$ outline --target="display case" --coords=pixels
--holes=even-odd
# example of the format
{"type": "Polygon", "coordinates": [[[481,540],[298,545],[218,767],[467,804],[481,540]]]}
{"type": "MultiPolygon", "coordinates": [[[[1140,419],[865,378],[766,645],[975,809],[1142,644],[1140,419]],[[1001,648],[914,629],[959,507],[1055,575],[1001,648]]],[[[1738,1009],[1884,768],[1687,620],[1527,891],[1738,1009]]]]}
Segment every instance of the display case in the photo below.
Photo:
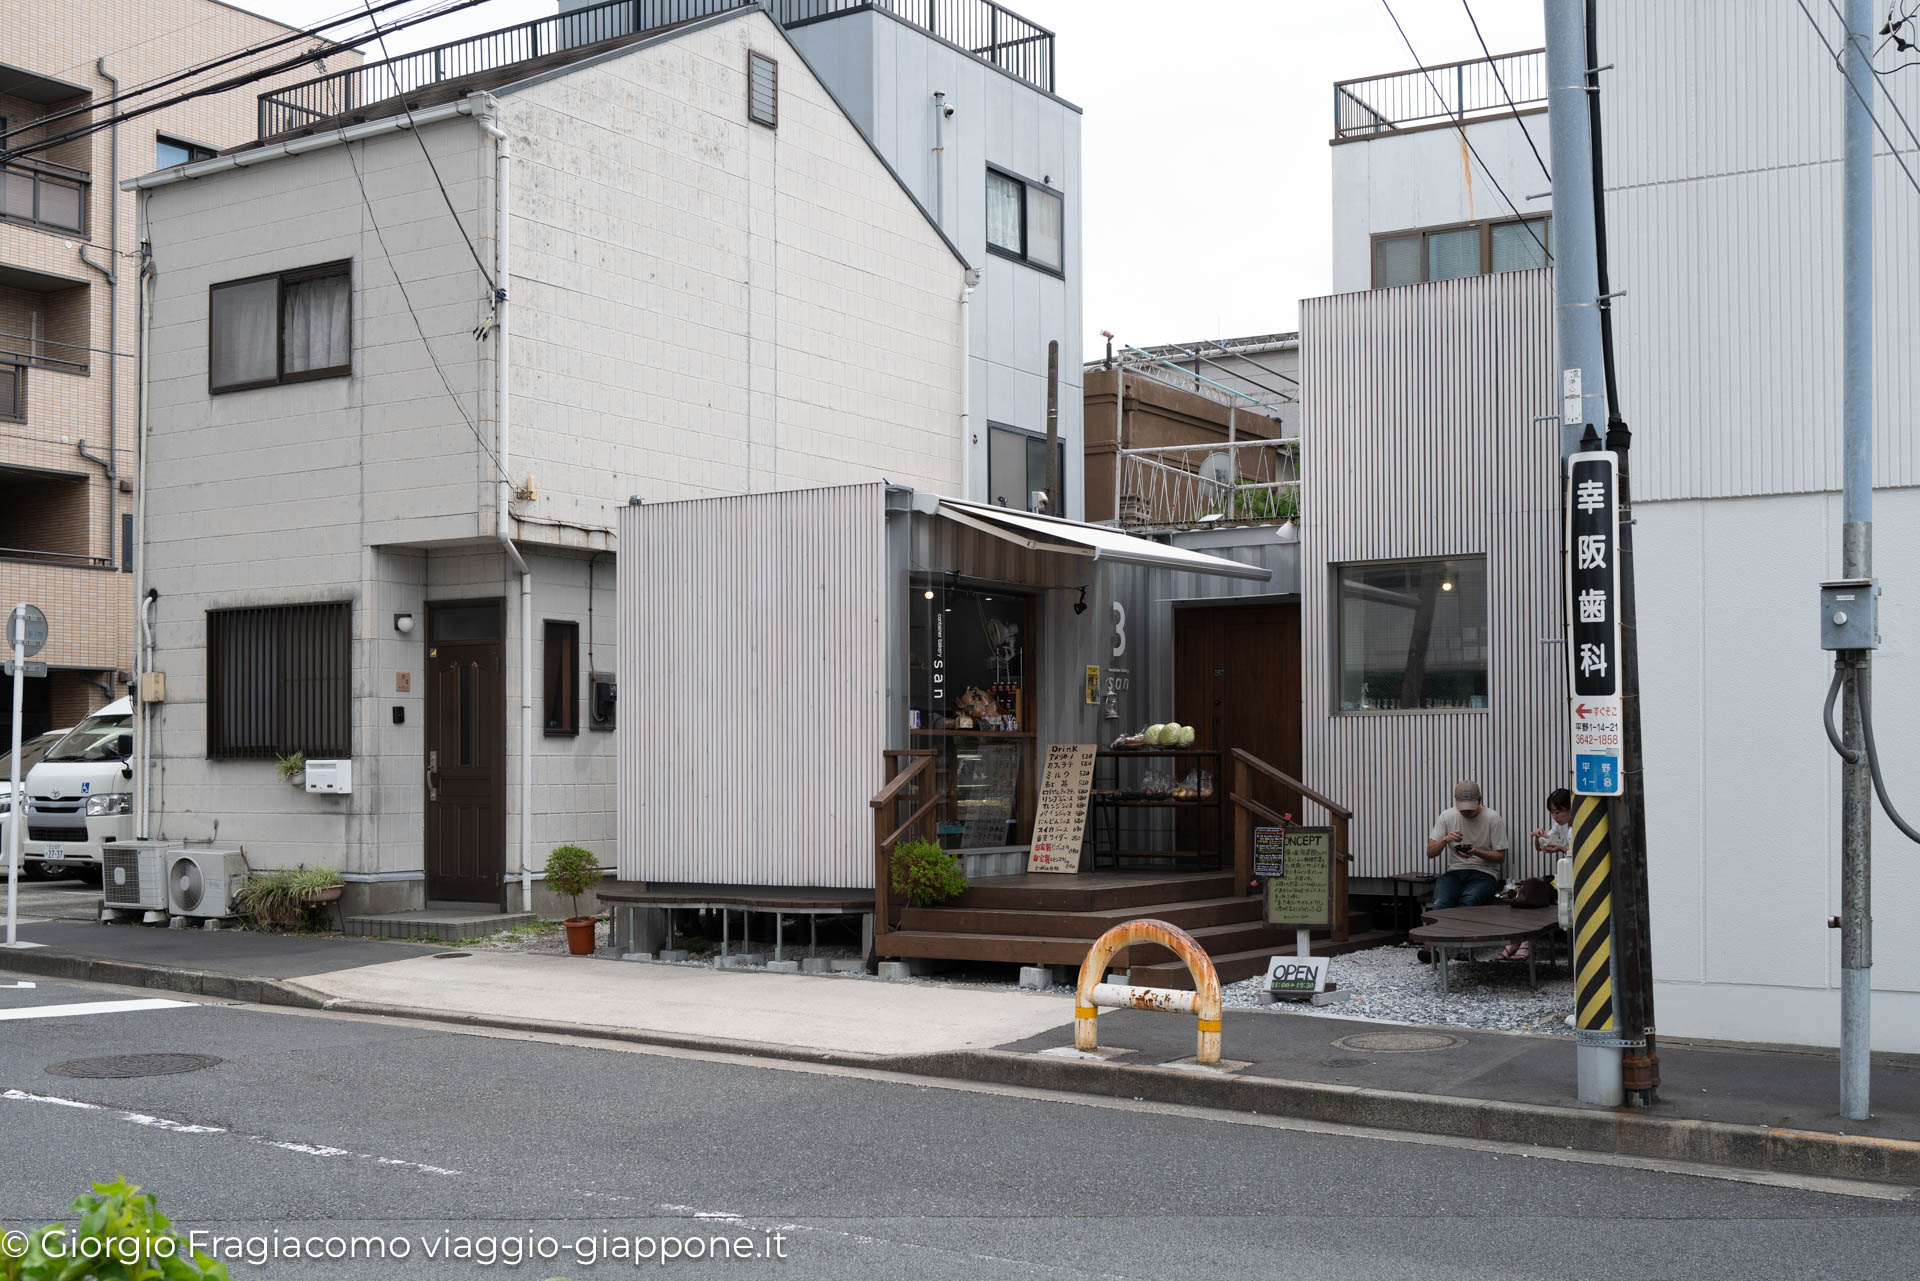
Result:
{"type": "Polygon", "coordinates": [[[1094,784],[1090,800],[1089,828],[1093,867],[1131,865],[1150,859],[1210,868],[1222,867],[1227,829],[1222,753],[1213,749],[1140,748],[1136,749],[1103,749],[1096,755],[1094,784]]]}

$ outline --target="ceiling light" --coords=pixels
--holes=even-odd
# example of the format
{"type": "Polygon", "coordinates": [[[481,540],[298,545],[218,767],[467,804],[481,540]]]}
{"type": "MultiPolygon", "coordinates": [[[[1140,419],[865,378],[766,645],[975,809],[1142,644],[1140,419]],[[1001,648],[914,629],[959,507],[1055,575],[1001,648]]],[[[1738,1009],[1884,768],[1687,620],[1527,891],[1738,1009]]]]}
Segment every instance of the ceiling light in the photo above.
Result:
{"type": "Polygon", "coordinates": [[[1454,583],[1449,580],[1448,581],[1444,581],[1440,584],[1442,592],[1443,591],[1451,592],[1454,588],[1454,583]]]}
{"type": "Polygon", "coordinates": [[[935,593],[933,589],[929,588],[924,591],[924,598],[930,601],[934,599],[935,593]]]}

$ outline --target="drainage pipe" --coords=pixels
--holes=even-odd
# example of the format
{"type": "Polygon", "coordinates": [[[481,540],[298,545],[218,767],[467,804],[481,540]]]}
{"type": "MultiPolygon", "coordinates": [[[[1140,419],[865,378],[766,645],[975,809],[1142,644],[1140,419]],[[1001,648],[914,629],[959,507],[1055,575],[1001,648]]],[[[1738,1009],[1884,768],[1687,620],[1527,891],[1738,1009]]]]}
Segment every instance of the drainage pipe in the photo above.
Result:
{"type": "Polygon", "coordinates": [[[496,442],[498,470],[495,536],[519,579],[521,612],[519,831],[518,858],[523,911],[531,912],[533,887],[532,852],[533,592],[530,568],[511,538],[509,501],[513,490],[510,465],[510,327],[509,323],[511,151],[509,135],[497,123],[497,106],[489,100],[472,112],[480,128],[495,140],[496,158],[495,209],[495,281],[494,308],[496,442]]]}

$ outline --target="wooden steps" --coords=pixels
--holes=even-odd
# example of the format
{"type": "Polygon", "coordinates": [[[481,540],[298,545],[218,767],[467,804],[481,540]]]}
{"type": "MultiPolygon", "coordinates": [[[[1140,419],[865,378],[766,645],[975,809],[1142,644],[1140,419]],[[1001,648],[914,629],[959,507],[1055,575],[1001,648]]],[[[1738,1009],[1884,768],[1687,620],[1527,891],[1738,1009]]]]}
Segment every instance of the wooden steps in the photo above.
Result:
{"type": "MultiPolygon", "coordinates": [[[[1142,918],[1161,919],[1186,931],[1210,954],[1225,983],[1265,972],[1268,957],[1294,950],[1295,932],[1266,925],[1260,897],[1235,894],[1231,873],[1096,873],[1076,876],[1020,875],[977,879],[959,899],[941,908],[909,908],[902,911],[900,927],[876,939],[876,949],[882,956],[1079,967],[1092,941],[1114,926],[1142,918]]],[[[1116,957],[1113,968],[1129,970],[1132,983],[1189,989],[1193,984],[1185,966],[1160,946],[1136,947],[1116,957]]],[[[1318,956],[1391,942],[1398,935],[1376,930],[1365,912],[1350,917],[1351,941],[1337,945],[1322,936],[1311,945],[1318,956]]]]}

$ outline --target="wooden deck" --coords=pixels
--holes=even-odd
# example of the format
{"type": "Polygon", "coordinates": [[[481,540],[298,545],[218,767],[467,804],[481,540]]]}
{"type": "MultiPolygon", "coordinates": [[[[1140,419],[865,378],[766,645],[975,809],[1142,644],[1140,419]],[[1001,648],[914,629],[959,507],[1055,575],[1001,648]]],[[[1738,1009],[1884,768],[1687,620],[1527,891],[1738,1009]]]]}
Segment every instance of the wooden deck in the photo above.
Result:
{"type": "MultiPolygon", "coordinates": [[[[1078,967],[1092,941],[1114,925],[1141,918],[1160,919],[1188,931],[1210,954],[1223,981],[1230,982],[1265,972],[1270,956],[1294,950],[1294,932],[1265,925],[1260,897],[1236,894],[1232,872],[1169,871],[1024,874],[976,878],[961,897],[941,908],[903,908],[898,926],[874,940],[878,955],[1078,967]]],[[[1187,968],[1163,948],[1136,946],[1117,956],[1113,968],[1127,968],[1131,982],[1160,987],[1191,988],[1187,968]]],[[[1375,946],[1396,937],[1356,915],[1346,943],[1316,937],[1312,949],[1317,956],[1375,946]]]]}

